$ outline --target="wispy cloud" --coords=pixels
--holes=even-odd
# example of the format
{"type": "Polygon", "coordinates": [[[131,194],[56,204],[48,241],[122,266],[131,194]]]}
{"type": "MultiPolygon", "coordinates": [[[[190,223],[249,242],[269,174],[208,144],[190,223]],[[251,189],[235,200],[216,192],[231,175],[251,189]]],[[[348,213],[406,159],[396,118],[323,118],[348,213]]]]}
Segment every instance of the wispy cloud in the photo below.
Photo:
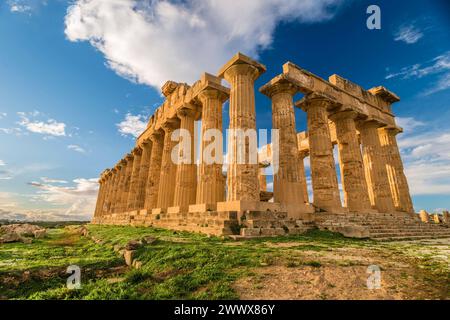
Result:
{"type": "Polygon", "coordinates": [[[399,28],[394,34],[394,40],[397,41],[402,41],[408,44],[413,44],[419,41],[424,35],[420,29],[416,26],[412,24],[408,24],[410,25],[404,25],[399,28]]]}
{"type": "Polygon", "coordinates": [[[142,1],[132,0],[113,1],[109,0],[76,0],[69,8],[65,20],[65,34],[70,41],[86,41],[103,53],[109,67],[122,76],[131,80],[158,88],[167,80],[190,83],[198,79],[201,73],[205,71],[214,72],[239,50],[257,58],[259,52],[272,44],[274,31],[279,23],[292,21],[308,23],[319,22],[332,19],[342,0],[256,0],[234,1],[231,6],[229,0],[142,1]]]}
{"type": "Polygon", "coordinates": [[[2,160],[0,158],[0,166],[4,166],[7,164],[2,160]]]}
{"type": "Polygon", "coordinates": [[[118,129],[121,135],[125,136],[129,136],[130,135],[134,137],[138,137],[141,133],[145,131],[147,124],[146,117],[143,115],[133,115],[129,113],[127,113],[123,121],[117,124],[118,129]]]}
{"type": "Polygon", "coordinates": [[[398,141],[405,167],[405,171],[408,179],[412,195],[450,195],[450,130],[428,130],[434,126],[430,123],[426,123],[412,118],[397,118],[397,123],[405,129],[404,134],[398,135],[398,141]]]}
{"type": "Polygon", "coordinates": [[[70,145],[69,145],[66,147],[70,150],[72,150],[79,153],[86,153],[86,150],[78,145],[72,144],[70,145]]]}
{"type": "Polygon", "coordinates": [[[7,115],[8,114],[4,112],[0,112],[0,119],[2,119],[6,117],[7,115]]]}
{"type": "MultiPolygon", "coordinates": [[[[43,202],[53,207],[51,210],[46,210],[39,212],[34,212],[34,216],[39,216],[39,219],[50,220],[89,220],[92,216],[95,206],[98,189],[98,179],[91,179],[79,178],[73,180],[73,186],[65,186],[55,185],[65,180],[53,179],[56,182],[49,182],[45,183],[37,182],[30,182],[29,184],[38,189],[37,193],[32,197],[34,202],[43,202]]],[[[33,216],[32,214],[27,217],[33,216]]]]}
{"type": "Polygon", "coordinates": [[[19,112],[17,113],[20,118],[19,125],[23,127],[27,130],[33,133],[43,134],[43,135],[59,137],[62,136],[66,136],[65,127],[66,129],[66,124],[61,122],[57,122],[57,121],[53,119],[49,119],[45,121],[41,121],[33,119],[31,119],[41,114],[36,111],[31,113],[19,112]]]}
{"type": "Polygon", "coordinates": [[[410,79],[420,79],[429,76],[438,76],[437,80],[432,87],[426,89],[423,94],[427,95],[450,88],[450,51],[447,52],[432,59],[423,63],[420,63],[409,66],[404,67],[398,72],[389,74],[384,78],[389,79],[397,78],[405,80],[410,79]]]}
{"type": "Polygon", "coordinates": [[[65,184],[69,183],[67,181],[58,179],[53,179],[46,177],[40,177],[41,181],[45,183],[50,183],[65,184]]]}
{"type": "Polygon", "coordinates": [[[18,13],[31,15],[34,11],[38,9],[39,7],[47,5],[47,0],[6,0],[7,5],[9,6],[10,12],[14,13],[18,13]]]}

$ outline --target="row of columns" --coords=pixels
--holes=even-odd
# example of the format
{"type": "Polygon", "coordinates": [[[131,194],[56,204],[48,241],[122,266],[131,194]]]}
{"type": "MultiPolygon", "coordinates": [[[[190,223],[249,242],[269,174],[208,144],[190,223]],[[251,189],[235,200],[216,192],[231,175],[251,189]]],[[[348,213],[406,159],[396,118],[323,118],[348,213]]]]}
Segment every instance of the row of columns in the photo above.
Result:
{"type": "MultiPolygon", "coordinates": [[[[187,151],[180,147],[178,157],[178,165],[172,160],[172,152],[179,141],[172,139],[174,131],[178,129],[183,129],[189,131],[191,138],[191,150],[194,150],[194,124],[198,115],[197,106],[187,105],[178,111],[177,118],[166,122],[159,131],[154,132],[151,136],[116,165],[113,169],[105,171],[99,181],[100,185],[95,216],[145,209],[150,212],[154,209],[159,208],[165,210],[171,207],[177,207],[184,212],[191,204],[214,204],[225,200],[225,182],[222,172],[222,164],[218,163],[209,164],[202,162],[198,169],[200,174],[197,183],[197,165],[195,164],[194,153],[183,154],[187,151]]],[[[202,132],[213,129],[222,131],[222,103],[228,99],[228,93],[209,88],[201,93],[199,98],[203,106],[202,132]]],[[[204,141],[201,148],[206,148],[209,142],[204,141]]]]}
{"type": "MultiPolygon", "coordinates": [[[[299,105],[306,112],[312,186],[315,206],[329,212],[370,212],[374,210],[381,212],[401,211],[410,213],[414,212],[408,186],[395,136],[400,131],[396,128],[384,127],[377,121],[359,119],[356,112],[338,105],[326,97],[313,93],[306,96],[299,105]],[[342,184],[344,196],[344,208],[341,202],[329,124],[329,119],[335,124],[342,184]],[[360,141],[358,135],[358,130],[360,134],[360,141]]],[[[306,155],[300,156],[297,150],[297,134],[295,128],[295,121],[293,97],[299,90],[289,81],[280,76],[261,88],[261,92],[270,97],[272,101],[272,114],[273,128],[279,130],[279,170],[274,176],[274,201],[289,204],[300,204],[308,202],[306,182],[303,160],[306,155]]]]}
{"type": "MultiPolygon", "coordinates": [[[[312,185],[315,206],[330,212],[367,212],[373,209],[383,212],[401,211],[414,212],[395,136],[399,131],[389,128],[381,128],[377,121],[359,120],[356,113],[337,106],[326,97],[312,93],[307,96],[301,106],[307,116],[312,185]],[[329,125],[329,119],[335,123],[339,154],[339,159],[346,210],[341,203],[329,125]]],[[[191,150],[194,150],[194,122],[199,115],[198,106],[187,104],[178,110],[177,117],[166,122],[145,141],[111,169],[102,174],[95,216],[135,210],[177,207],[184,212],[190,204],[214,204],[225,200],[225,185],[221,163],[207,164],[202,161],[197,170],[194,160],[194,151],[187,156],[182,149],[178,155],[179,159],[189,159],[190,163],[175,164],[172,160],[172,151],[179,141],[172,141],[172,133],[179,128],[186,130],[191,134],[191,150]]],[[[303,159],[308,155],[298,149],[293,97],[299,91],[296,87],[281,77],[260,89],[271,98],[273,128],[279,130],[279,156],[278,171],[274,176],[274,201],[284,204],[304,204],[309,203],[303,159]]],[[[265,67],[238,53],[218,74],[230,83],[229,103],[230,129],[256,129],[254,82],[265,71],[265,67]]],[[[264,183],[259,177],[260,169],[258,164],[248,164],[251,151],[249,141],[245,142],[245,164],[240,163],[237,140],[230,139],[229,144],[230,157],[227,178],[227,201],[246,200],[259,202],[260,190],[264,183]]],[[[202,113],[202,137],[207,130],[216,129],[222,132],[222,105],[228,98],[228,92],[214,88],[206,88],[198,97],[202,113]]],[[[209,141],[202,139],[201,151],[208,147],[209,141]]]]}

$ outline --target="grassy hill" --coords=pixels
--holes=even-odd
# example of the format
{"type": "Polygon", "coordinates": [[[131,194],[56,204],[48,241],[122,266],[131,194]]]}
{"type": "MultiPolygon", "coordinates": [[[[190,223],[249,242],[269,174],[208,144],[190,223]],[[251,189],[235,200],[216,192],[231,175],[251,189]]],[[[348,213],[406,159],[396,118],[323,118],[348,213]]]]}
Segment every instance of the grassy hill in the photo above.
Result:
{"type": "Polygon", "coordinates": [[[0,299],[248,299],[449,299],[449,240],[412,242],[381,243],[368,240],[348,239],[334,233],[311,231],[305,235],[251,240],[238,242],[184,232],[178,232],[149,228],[121,227],[88,225],[89,236],[82,236],[78,230],[72,227],[59,227],[50,229],[47,238],[34,240],[33,244],[13,243],[0,245],[0,299]],[[117,251],[131,240],[141,239],[146,236],[153,236],[157,241],[137,249],[134,257],[142,263],[139,269],[128,267],[117,251]],[[78,290],[66,289],[66,267],[74,264],[80,266],[82,288],[78,290]],[[368,276],[367,269],[369,265],[377,265],[381,270],[381,289],[369,290],[366,284],[368,276]]]}

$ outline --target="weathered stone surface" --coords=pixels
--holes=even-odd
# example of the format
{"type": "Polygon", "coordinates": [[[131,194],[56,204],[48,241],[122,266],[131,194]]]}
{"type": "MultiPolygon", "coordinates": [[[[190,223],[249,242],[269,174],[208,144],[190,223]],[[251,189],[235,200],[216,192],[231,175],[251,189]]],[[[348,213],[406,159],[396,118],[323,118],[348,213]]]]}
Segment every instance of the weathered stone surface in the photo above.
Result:
{"type": "MultiPolygon", "coordinates": [[[[198,231],[212,235],[229,235],[270,236],[303,232],[304,228],[292,222],[302,218],[306,223],[324,212],[331,213],[335,221],[353,214],[372,214],[376,209],[382,218],[385,214],[407,215],[414,212],[396,138],[401,129],[396,126],[391,106],[400,99],[384,87],[377,87],[367,90],[337,75],[332,75],[327,81],[289,62],[284,65],[282,73],[260,89],[272,100],[272,127],[279,130],[272,135],[272,143],[262,147],[258,155],[258,144],[249,138],[256,135],[256,122],[254,82],[266,70],[263,65],[238,52],[215,76],[205,73],[192,85],[167,81],[161,90],[166,99],[150,118],[146,129],[137,139],[135,148],[113,167],[101,172],[97,201],[92,222],[102,224],[164,227],[175,230],[198,231]],[[217,137],[211,137],[211,129],[222,135],[222,106],[228,98],[231,135],[228,145],[229,160],[226,177],[222,171],[222,146],[214,150],[217,161],[205,164],[203,153],[217,137]],[[171,134],[179,127],[191,133],[191,155],[183,149],[176,154],[174,148],[179,142],[171,134]],[[202,119],[202,133],[198,166],[194,161],[195,138],[194,121],[202,119]],[[307,113],[307,128],[306,132],[297,133],[294,106],[299,107],[307,113]],[[344,194],[344,207],[341,203],[333,149],[337,143],[339,152],[339,163],[344,194]],[[262,163],[275,169],[273,180],[273,194],[269,188],[262,163]],[[240,227],[250,212],[268,212],[264,219],[247,220],[241,232],[240,227]],[[313,204],[310,204],[307,182],[310,177],[312,182],[313,204]],[[304,159],[309,156],[311,177],[306,176],[304,159]],[[306,97],[294,104],[293,96],[300,92],[306,97]],[[230,90],[222,85],[222,78],[229,82],[230,90]],[[191,161],[186,162],[173,161],[172,156],[191,161]],[[235,137],[236,129],[241,135],[240,139],[235,137]],[[278,135],[279,142],[273,142],[278,135]]],[[[364,230],[349,228],[341,232],[358,237],[365,237],[364,230]]],[[[136,244],[128,246],[129,252],[136,249],[136,244]]],[[[448,215],[443,214],[442,221],[448,221],[448,215]]],[[[419,220],[414,215],[409,218],[419,220]]]]}
{"type": "MultiPolygon", "coordinates": [[[[264,66],[239,53],[230,60],[219,72],[219,76],[224,78],[230,83],[231,87],[229,105],[229,112],[230,120],[229,129],[233,133],[242,132],[244,135],[248,129],[253,130],[248,133],[256,133],[256,121],[254,87],[254,82],[266,69],[264,66]]],[[[240,139],[231,133],[229,141],[229,162],[227,180],[228,191],[227,196],[227,201],[242,200],[259,200],[259,185],[258,176],[257,147],[256,143],[250,143],[248,139],[240,139]],[[254,161],[249,160],[243,165],[240,156],[244,159],[250,159],[253,157],[254,161]]]]}
{"type": "Polygon", "coordinates": [[[420,210],[420,213],[419,213],[421,221],[427,223],[429,222],[429,214],[424,210],[420,210]]]}
{"type": "Polygon", "coordinates": [[[370,210],[371,206],[368,193],[360,144],[358,140],[355,122],[356,112],[343,109],[345,110],[332,114],[331,119],[335,124],[337,141],[338,142],[339,158],[345,205],[350,212],[362,212],[370,210]]]}
{"type": "Polygon", "coordinates": [[[361,134],[361,138],[363,149],[363,155],[366,177],[371,205],[380,212],[394,212],[394,205],[385,164],[385,158],[383,150],[381,146],[378,130],[380,123],[376,121],[362,121],[359,125],[359,130],[361,134]]]}
{"type": "Polygon", "coordinates": [[[135,254],[135,250],[128,250],[126,249],[123,254],[125,262],[127,266],[132,266],[133,262],[133,259],[135,254]]]}
{"type": "Polygon", "coordinates": [[[32,243],[32,237],[36,238],[40,238],[45,237],[46,233],[46,229],[36,225],[28,224],[12,224],[8,225],[0,226],[0,243],[20,242],[27,243],[27,244],[32,243]]]}
{"type": "Polygon", "coordinates": [[[331,142],[330,133],[328,122],[328,109],[334,104],[325,97],[318,95],[310,95],[305,98],[302,106],[307,114],[307,119],[309,134],[311,173],[314,201],[314,205],[317,207],[333,213],[341,213],[344,211],[341,204],[334,158],[333,155],[333,147],[331,142]]]}
{"type": "Polygon", "coordinates": [[[298,165],[300,161],[299,157],[294,108],[293,97],[298,90],[296,86],[286,80],[282,77],[279,77],[262,87],[260,91],[268,96],[272,99],[272,124],[274,129],[278,129],[279,141],[277,144],[272,144],[272,148],[279,148],[274,152],[280,155],[273,159],[273,164],[277,171],[274,177],[273,185],[274,201],[288,205],[304,205],[308,200],[304,199],[303,182],[303,177],[299,176],[300,172],[298,165]]]}
{"type": "Polygon", "coordinates": [[[139,248],[143,245],[142,241],[136,240],[132,240],[128,242],[125,247],[126,250],[135,250],[139,248]]]}

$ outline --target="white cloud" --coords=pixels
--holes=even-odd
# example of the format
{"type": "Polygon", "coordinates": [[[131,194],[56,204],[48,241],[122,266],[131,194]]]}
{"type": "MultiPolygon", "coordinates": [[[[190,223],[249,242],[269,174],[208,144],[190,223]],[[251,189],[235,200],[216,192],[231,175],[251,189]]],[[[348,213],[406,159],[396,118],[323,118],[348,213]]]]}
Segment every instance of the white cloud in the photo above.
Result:
{"type": "Polygon", "coordinates": [[[22,5],[15,3],[11,1],[12,4],[10,4],[10,11],[14,13],[26,13],[30,11],[31,11],[31,7],[26,5],[22,5]]]}
{"type": "Polygon", "coordinates": [[[90,219],[95,208],[98,189],[98,179],[89,179],[80,178],[73,180],[74,186],[60,186],[49,183],[32,182],[29,184],[39,189],[38,193],[34,197],[34,201],[41,201],[53,206],[62,208],[54,209],[47,213],[49,219],[52,220],[61,219],[62,216],[66,220],[83,217],[83,219],[90,219]]]}
{"type": "Polygon", "coordinates": [[[394,40],[397,41],[402,41],[408,44],[413,44],[419,41],[423,36],[423,34],[416,26],[412,25],[405,25],[407,26],[402,26],[398,29],[394,35],[394,40]]]}
{"type": "Polygon", "coordinates": [[[214,73],[239,50],[257,59],[259,51],[270,47],[276,26],[283,21],[296,21],[306,23],[320,22],[331,19],[342,0],[257,0],[235,1],[231,4],[228,0],[143,1],[131,0],[77,0],[69,8],[65,20],[65,34],[70,41],[87,41],[105,55],[108,66],[123,77],[158,88],[167,80],[190,83],[198,79],[203,71],[214,73]]]}
{"type": "Polygon", "coordinates": [[[144,132],[147,126],[146,117],[143,115],[133,115],[129,113],[125,115],[125,119],[117,125],[118,128],[121,135],[126,136],[130,135],[134,137],[138,137],[142,132],[144,132]]]}
{"type": "Polygon", "coordinates": [[[30,118],[39,115],[39,112],[27,113],[22,112],[18,112],[18,114],[21,119],[18,123],[29,131],[34,133],[43,134],[49,136],[66,136],[65,128],[67,124],[60,122],[55,121],[57,120],[52,119],[48,119],[46,122],[42,121],[31,120],[30,118]]]}
{"type": "Polygon", "coordinates": [[[2,119],[6,117],[7,115],[8,114],[4,112],[0,112],[0,119],[2,119]]]}
{"type": "Polygon", "coordinates": [[[388,79],[399,78],[404,80],[407,79],[420,79],[424,77],[436,75],[437,79],[433,85],[433,86],[427,89],[422,94],[427,95],[434,93],[450,88],[450,51],[447,52],[421,64],[416,64],[402,68],[399,72],[389,74],[384,78],[388,79]]]}
{"type": "Polygon", "coordinates": [[[396,121],[405,128],[405,133],[398,136],[398,143],[401,151],[406,173],[411,191],[412,195],[450,195],[450,130],[420,130],[419,127],[433,128],[433,125],[416,120],[412,118],[401,118],[396,121]],[[411,129],[416,127],[416,131],[411,129]]]}
{"type": "Polygon", "coordinates": [[[86,153],[86,150],[83,148],[77,145],[72,144],[67,146],[67,148],[70,150],[72,150],[76,152],[82,153],[86,153]]]}
{"type": "Polygon", "coordinates": [[[14,13],[30,14],[41,6],[43,6],[47,5],[47,0],[7,0],[6,2],[9,6],[11,12],[14,13]]]}
{"type": "Polygon", "coordinates": [[[18,128],[0,128],[0,133],[7,134],[13,134],[17,136],[20,136],[25,134],[27,134],[23,132],[22,129],[18,128]]]}
{"type": "Polygon", "coordinates": [[[2,160],[0,158],[0,166],[4,166],[7,164],[2,160]]]}
{"type": "Polygon", "coordinates": [[[397,125],[404,129],[404,133],[406,134],[411,132],[416,128],[421,127],[425,125],[425,123],[421,121],[419,121],[411,117],[396,117],[396,121],[397,125]]]}
{"type": "Polygon", "coordinates": [[[49,178],[45,177],[41,177],[40,179],[45,183],[54,183],[63,184],[67,184],[68,182],[64,180],[54,179],[49,178]]]}

